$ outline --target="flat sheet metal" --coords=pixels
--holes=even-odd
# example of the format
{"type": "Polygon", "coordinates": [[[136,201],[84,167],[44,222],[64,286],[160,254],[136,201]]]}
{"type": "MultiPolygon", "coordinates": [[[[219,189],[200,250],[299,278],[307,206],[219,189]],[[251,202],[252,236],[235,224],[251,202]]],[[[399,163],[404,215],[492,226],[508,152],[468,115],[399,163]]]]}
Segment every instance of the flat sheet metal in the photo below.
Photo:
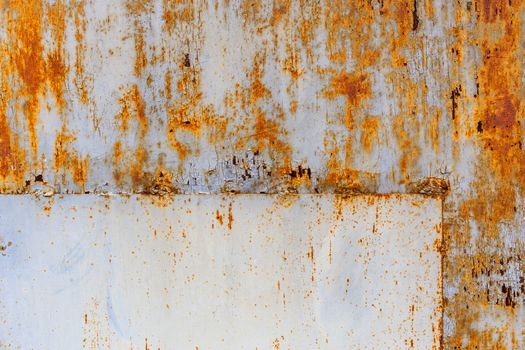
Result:
{"type": "Polygon", "coordinates": [[[441,298],[441,200],[416,195],[360,196],[344,198],[332,195],[279,196],[275,195],[181,195],[166,199],[135,195],[128,197],[119,196],[67,195],[47,198],[24,196],[0,196],[0,245],[0,349],[367,349],[436,349],[440,346],[442,309],[441,298]]]}

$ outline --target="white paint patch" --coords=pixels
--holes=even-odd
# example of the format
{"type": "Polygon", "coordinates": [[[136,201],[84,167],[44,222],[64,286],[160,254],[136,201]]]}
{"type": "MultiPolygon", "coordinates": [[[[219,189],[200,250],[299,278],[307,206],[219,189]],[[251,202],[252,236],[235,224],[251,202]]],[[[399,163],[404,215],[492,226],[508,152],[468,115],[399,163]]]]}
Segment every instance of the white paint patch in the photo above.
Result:
{"type": "Polygon", "coordinates": [[[367,196],[344,198],[332,195],[277,196],[273,195],[180,195],[161,206],[158,199],[146,196],[104,197],[89,195],[70,195],[48,198],[0,196],[1,255],[0,261],[0,348],[7,349],[311,349],[439,349],[441,310],[441,258],[435,247],[441,240],[441,201],[416,195],[367,196]]]}

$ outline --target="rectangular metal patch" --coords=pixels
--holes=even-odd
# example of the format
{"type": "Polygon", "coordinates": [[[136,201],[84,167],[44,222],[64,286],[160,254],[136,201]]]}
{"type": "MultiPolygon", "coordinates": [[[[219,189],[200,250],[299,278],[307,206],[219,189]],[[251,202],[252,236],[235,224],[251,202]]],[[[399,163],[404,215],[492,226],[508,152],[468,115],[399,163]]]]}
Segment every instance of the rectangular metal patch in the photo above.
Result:
{"type": "Polygon", "coordinates": [[[179,195],[162,199],[141,195],[121,196],[72,195],[44,197],[5,195],[0,197],[0,325],[0,349],[363,349],[438,349],[440,345],[442,312],[441,291],[441,200],[417,195],[354,196],[345,198],[335,195],[179,195]]]}

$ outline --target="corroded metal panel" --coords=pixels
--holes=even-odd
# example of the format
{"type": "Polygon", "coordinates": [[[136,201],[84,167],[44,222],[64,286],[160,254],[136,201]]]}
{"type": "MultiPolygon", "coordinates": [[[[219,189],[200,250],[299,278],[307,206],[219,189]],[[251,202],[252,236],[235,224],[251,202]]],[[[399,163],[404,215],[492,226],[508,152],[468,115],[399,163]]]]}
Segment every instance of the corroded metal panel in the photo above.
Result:
{"type": "Polygon", "coordinates": [[[39,199],[29,196],[4,196],[0,198],[2,238],[7,246],[0,257],[0,348],[9,349],[301,349],[439,349],[441,338],[441,200],[419,195],[359,196],[345,198],[332,195],[180,195],[162,203],[149,196],[112,197],[67,195],[51,199],[39,199]]]}
{"type": "Polygon", "coordinates": [[[281,192],[289,188],[305,192],[359,191],[384,193],[405,190],[406,184],[423,176],[439,176],[452,161],[453,118],[449,118],[452,61],[448,58],[454,37],[452,12],[456,7],[447,1],[269,1],[89,0],[11,0],[2,2],[0,34],[2,99],[0,119],[1,158],[0,187],[3,192],[53,191],[57,193],[112,192],[257,192],[281,192]]]}
{"type": "Polygon", "coordinates": [[[525,150],[524,26],[525,0],[357,0],[353,1],[333,0],[0,0],[0,193],[146,193],[160,195],[168,193],[371,193],[420,192],[440,195],[448,192],[444,209],[444,252],[445,349],[525,349],[522,316],[525,312],[525,150]]]}

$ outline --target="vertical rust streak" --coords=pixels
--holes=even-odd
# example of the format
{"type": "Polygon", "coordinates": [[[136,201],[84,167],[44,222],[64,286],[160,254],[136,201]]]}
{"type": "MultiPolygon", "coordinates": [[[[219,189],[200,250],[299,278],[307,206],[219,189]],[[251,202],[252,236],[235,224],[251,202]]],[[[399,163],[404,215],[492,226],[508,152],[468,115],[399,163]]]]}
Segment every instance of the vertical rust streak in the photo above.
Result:
{"type": "Polygon", "coordinates": [[[44,11],[42,1],[39,0],[30,2],[19,0],[10,1],[10,8],[7,13],[8,17],[8,26],[7,30],[12,40],[10,47],[11,64],[15,67],[18,79],[22,85],[19,96],[25,100],[21,103],[23,112],[26,119],[30,142],[31,152],[33,161],[37,161],[38,149],[37,127],[38,115],[40,108],[40,97],[45,79],[45,62],[43,54],[44,50],[42,40],[42,23],[44,11]]]}

